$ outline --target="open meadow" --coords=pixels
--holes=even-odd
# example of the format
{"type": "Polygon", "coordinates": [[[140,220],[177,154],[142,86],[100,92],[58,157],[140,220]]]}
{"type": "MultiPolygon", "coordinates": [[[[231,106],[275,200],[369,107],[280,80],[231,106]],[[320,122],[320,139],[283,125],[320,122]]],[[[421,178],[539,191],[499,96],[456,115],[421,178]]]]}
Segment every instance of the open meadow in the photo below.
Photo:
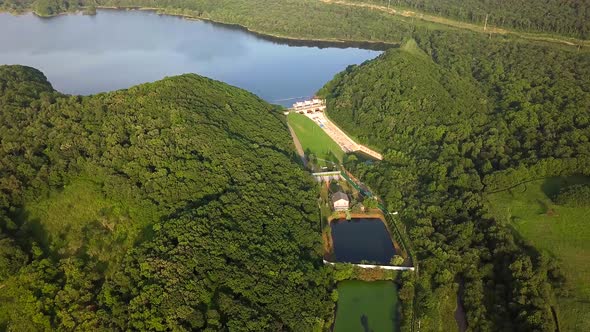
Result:
{"type": "Polygon", "coordinates": [[[343,150],[315,123],[310,119],[304,115],[295,113],[290,113],[288,116],[288,121],[290,125],[295,132],[308,158],[311,153],[318,159],[317,165],[324,165],[329,164],[329,162],[337,163],[341,162],[345,154],[343,150]]]}
{"type": "Polygon", "coordinates": [[[566,294],[557,298],[557,313],[561,331],[590,331],[590,266],[589,262],[590,252],[590,206],[580,207],[571,207],[558,205],[551,200],[561,188],[575,184],[588,183],[590,179],[583,177],[559,177],[535,181],[524,184],[507,191],[488,195],[488,199],[491,212],[502,220],[506,220],[523,238],[540,251],[558,259],[560,268],[566,279],[566,294]]]}

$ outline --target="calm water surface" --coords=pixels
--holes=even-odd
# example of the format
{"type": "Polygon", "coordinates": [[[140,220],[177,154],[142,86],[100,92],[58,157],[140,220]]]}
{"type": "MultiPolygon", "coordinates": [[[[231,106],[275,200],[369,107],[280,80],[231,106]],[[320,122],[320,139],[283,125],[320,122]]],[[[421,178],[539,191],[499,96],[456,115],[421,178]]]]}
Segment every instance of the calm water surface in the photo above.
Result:
{"type": "Polygon", "coordinates": [[[237,29],[207,22],[185,20],[177,17],[161,16],[151,12],[100,10],[96,16],[66,15],[48,19],[39,18],[31,14],[20,16],[0,14],[0,64],[20,64],[32,66],[42,70],[56,89],[64,93],[77,94],[90,94],[124,88],[140,83],[154,81],[168,76],[191,72],[210,77],[249,90],[270,102],[290,104],[288,98],[310,96],[340,71],[344,70],[348,65],[361,63],[378,55],[379,51],[354,48],[324,48],[305,46],[291,46],[262,39],[256,35],[237,29]]]}
{"type": "Polygon", "coordinates": [[[399,309],[397,288],[393,282],[389,281],[379,281],[367,282],[355,280],[346,280],[338,284],[338,298],[336,318],[333,332],[382,331],[386,331],[395,332],[399,331],[399,309]]]}
{"type": "Polygon", "coordinates": [[[375,262],[381,265],[388,265],[395,252],[393,244],[385,225],[380,219],[353,219],[350,221],[331,222],[331,230],[334,248],[334,255],[337,262],[359,263],[364,260],[371,262],[375,262]]]}

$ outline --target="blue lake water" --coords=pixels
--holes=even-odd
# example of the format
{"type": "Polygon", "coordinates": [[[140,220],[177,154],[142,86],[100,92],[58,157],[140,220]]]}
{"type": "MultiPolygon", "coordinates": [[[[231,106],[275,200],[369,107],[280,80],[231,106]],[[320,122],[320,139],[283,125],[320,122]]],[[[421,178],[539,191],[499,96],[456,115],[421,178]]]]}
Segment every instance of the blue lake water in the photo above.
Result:
{"type": "Polygon", "coordinates": [[[303,46],[268,40],[234,27],[161,15],[147,11],[133,11],[99,10],[97,16],[67,15],[46,19],[30,14],[19,16],[0,14],[0,64],[21,64],[35,67],[43,71],[55,88],[61,92],[73,94],[89,94],[126,88],[136,84],[153,81],[169,76],[190,72],[213,78],[248,90],[270,102],[291,105],[290,98],[311,96],[337,73],[343,70],[349,65],[362,63],[379,55],[380,51],[353,47],[343,48],[314,44],[303,46]]]}

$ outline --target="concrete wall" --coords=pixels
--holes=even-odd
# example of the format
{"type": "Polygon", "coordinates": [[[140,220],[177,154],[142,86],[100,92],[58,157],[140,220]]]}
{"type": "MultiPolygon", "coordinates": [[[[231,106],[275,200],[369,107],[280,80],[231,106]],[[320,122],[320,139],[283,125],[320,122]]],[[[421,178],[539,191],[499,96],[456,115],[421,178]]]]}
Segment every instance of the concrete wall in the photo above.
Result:
{"type": "MultiPolygon", "coordinates": [[[[361,268],[370,269],[374,269],[376,268],[388,270],[409,271],[414,271],[415,269],[414,267],[394,266],[377,265],[367,264],[351,264],[353,265],[361,268]]],[[[324,264],[332,265],[341,264],[339,263],[330,262],[324,259],[324,261],[323,259],[324,264]]]]}

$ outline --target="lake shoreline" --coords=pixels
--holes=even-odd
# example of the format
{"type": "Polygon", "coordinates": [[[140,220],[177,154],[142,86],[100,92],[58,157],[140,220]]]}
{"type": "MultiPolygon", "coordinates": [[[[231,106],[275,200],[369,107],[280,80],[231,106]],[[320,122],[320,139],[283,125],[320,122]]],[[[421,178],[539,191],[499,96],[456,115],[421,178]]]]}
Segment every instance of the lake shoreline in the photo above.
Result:
{"type": "MultiPolygon", "coordinates": [[[[396,43],[383,41],[353,40],[347,40],[332,38],[306,38],[277,34],[256,30],[240,24],[225,22],[208,18],[179,13],[161,8],[153,7],[139,7],[131,6],[127,7],[107,6],[96,6],[96,10],[133,11],[131,10],[153,12],[159,15],[164,15],[172,17],[176,17],[188,20],[201,21],[241,30],[268,41],[293,46],[304,46],[324,48],[330,47],[341,48],[358,48],[379,51],[384,51],[390,48],[396,48],[400,46],[401,42],[396,43]]],[[[43,19],[49,19],[61,16],[74,14],[80,14],[88,16],[94,16],[99,14],[98,12],[94,14],[89,14],[85,13],[86,7],[73,11],[66,11],[47,16],[38,14],[33,10],[18,12],[0,10],[0,13],[7,13],[16,16],[31,14],[43,19]]]]}
{"type": "Polygon", "coordinates": [[[44,18],[31,13],[18,16],[7,13],[0,15],[0,29],[7,32],[0,37],[4,47],[0,54],[0,63],[25,65],[42,69],[57,90],[65,94],[88,95],[119,90],[144,83],[157,81],[165,77],[195,73],[248,90],[268,102],[286,107],[290,105],[289,100],[312,95],[337,74],[352,65],[357,65],[378,57],[383,52],[353,47],[349,44],[338,45],[322,43],[306,43],[302,46],[262,38],[239,27],[200,20],[160,15],[151,10],[135,10],[99,9],[99,15],[93,16],[78,14],[71,15],[61,14],[54,18],[44,18]],[[71,31],[68,37],[59,34],[64,30],[71,31]]]}

